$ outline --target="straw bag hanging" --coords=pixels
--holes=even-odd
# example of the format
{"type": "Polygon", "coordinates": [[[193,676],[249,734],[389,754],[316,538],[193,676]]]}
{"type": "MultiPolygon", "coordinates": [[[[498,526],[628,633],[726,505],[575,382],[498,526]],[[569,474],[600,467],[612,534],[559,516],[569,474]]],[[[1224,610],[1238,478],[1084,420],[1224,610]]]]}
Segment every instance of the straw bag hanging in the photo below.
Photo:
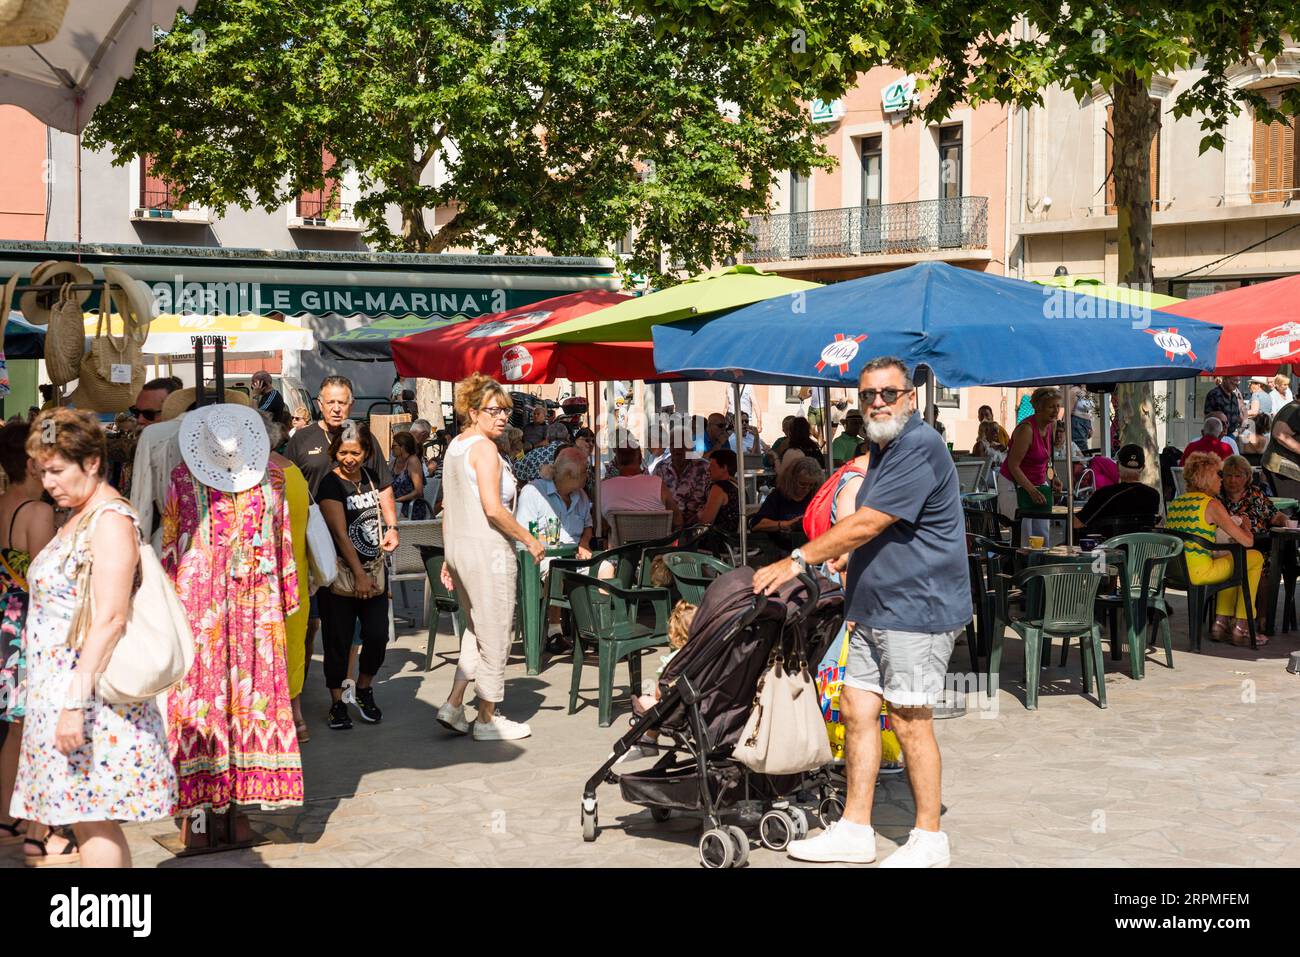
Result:
{"type": "Polygon", "coordinates": [[[145,382],[145,372],[141,358],[141,348],[148,326],[142,329],[135,324],[126,308],[122,308],[123,334],[119,340],[111,336],[110,297],[107,291],[102,295],[95,336],[90,352],[80,360],[78,387],[75,394],[78,407],[100,412],[121,412],[129,408],[145,382]]]}
{"type": "Polygon", "coordinates": [[[71,289],[71,284],[64,284],[60,292],[59,300],[50,314],[45,344],[45,356],[46,370],[53,385],[62,386],[78,378],[84,351],[84,323],[80,299],[71,289]]]}
{"type": "Polygon", "coordinates": [[[19,46],[36,45],[48,42],[58,34],[66,13],[68,0],[0,0],[0,46],[19,46]]]}

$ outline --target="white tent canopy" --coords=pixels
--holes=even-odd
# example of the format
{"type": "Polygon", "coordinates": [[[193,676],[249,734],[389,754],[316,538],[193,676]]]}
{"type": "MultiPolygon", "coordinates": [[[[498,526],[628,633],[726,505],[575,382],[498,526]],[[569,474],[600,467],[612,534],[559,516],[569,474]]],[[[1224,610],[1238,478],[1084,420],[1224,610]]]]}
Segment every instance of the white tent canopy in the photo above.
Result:
{"type": "Polygon", "coordinates": [[[38,46],[0,47],[0,102],[18,105],[52,127],[77,135],[85,127],[95,109],[110,97],[118,80],[132,72],[138,51],[152,48],[155,23],[169,30],[180,7],[191,13],[198,0],[70,0],[61,30],[53,40],[38,46]]]}

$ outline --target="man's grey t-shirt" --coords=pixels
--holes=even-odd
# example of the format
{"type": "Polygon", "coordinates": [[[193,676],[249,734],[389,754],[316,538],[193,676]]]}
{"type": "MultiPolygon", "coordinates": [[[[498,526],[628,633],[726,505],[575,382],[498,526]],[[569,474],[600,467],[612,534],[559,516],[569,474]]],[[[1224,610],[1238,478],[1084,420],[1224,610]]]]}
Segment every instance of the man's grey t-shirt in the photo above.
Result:
{"type": "Polygon", "coordinates": [[[869,507],[899,519],[874,539],[854,550],[847,572],[848,597],[846,619],[864,627],[926,633],[948,632],[965,626],[972,618],[964,522],[958,477],[950,454],[939,434],[914,413],[899,436],[883,449],[872,442],[869,467],[857,497],[857,507],[869,507]]]}
{"type": "MultiPolygon", "coordinates": [[[[322,481],[336,465],[329,454],[330,436],[321,426],[319,422],[314,422],[297,431],[289,441],[283,454],[302,471],[313,497],[317,496],[322,481]]],[[[376,446],[365,466],[374,477],[378,488],[382,491],[392,485],[392,471],[376,446]]]]}

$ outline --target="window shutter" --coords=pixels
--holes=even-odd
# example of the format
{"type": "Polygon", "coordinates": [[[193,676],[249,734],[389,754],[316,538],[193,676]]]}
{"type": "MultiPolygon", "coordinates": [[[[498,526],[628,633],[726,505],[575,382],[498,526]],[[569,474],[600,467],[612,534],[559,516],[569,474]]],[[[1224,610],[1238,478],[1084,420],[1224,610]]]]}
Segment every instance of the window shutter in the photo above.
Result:
{"type": "Polygon", "coordinates": [[[173,210],[185,208],[178,189],[153,172],[154,158],[147,154],[141,157],[140,166],[140,206],[147,209],[173,210]]]}
{"type": "Polygon", "coordinates": [[[330,209],[338,208],[341,187],[337,179],[330,174],[337,162],[335,157],[327,148],[322,148],[322,170],[325,175],[323,187],[319,189],[305,190],[299,196],[297,202],[297,215],[303,218],[323,218],[330,209]]]}
{"type": "MultiPolygon", "coordinates": [[[[1295,154],[1296,130],[1281,121],[1266,123],[1256,117],[1253,126],[1252,150],[1254,169],[1254,179],[1251,192],[1251,201],[1257,203],[1282,201],[1289,198],[1297,184],[1295,154]]],[[[1267,93],[1267,101],[1272,108],[1280,107],[1282,92],[1267,93]]]]}

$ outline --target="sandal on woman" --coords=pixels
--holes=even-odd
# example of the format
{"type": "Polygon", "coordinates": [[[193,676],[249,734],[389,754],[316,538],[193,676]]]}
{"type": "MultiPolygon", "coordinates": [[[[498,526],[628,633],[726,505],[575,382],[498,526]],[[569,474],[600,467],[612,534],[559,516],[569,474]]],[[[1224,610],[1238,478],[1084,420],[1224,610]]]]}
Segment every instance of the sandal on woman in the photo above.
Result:
{"type": "Polygon", "coordinates": [[[1210,640],[1214,642],[1227,642],[1231,640],[1232,620],[1227,616],[1216,616],[1213,623],[1209,636],[1210,640]]]}
{"type": "MultiPolygon", "coordinates": [[[[1247,624],[1243,620],[1234,624],[1232,635],[1232,642],[1235,647],[1250,647],[1250,632],[1247,624]]],[[[1269,641],[1269,637],[1256,632],[1256,647],[1264,647],[1269,641]]]]}
{"type": "Polygon", "coordinates": [[[17,844],[21,842],[25,839],[26,830],[24,826],[26,822],[20,819],[16,819],[10,824],[6,824],[0,823],[0,846],[7,846],[17,844]]]}
{"type": "Polygon", "coordinates": [[[51,829],[44,839],[24,838],[24,845],[39,848],[39,854],[28,854],[25,858],[25,865],[31,867],[41,867],[77,863],[80,859],[79,847],[72,835],[59,833],[56,829],[51,829]],[[56,854],[51,854],[48,847],[49,839],[56,834],[64,838],[66,842],[64,848],[56,854]]]}
{"type": "Polygon", "coordinates": [[[311,737],[309,728],[305,721],[296,722],[296,733],[299,744],[307,743],[311,737]]]}

